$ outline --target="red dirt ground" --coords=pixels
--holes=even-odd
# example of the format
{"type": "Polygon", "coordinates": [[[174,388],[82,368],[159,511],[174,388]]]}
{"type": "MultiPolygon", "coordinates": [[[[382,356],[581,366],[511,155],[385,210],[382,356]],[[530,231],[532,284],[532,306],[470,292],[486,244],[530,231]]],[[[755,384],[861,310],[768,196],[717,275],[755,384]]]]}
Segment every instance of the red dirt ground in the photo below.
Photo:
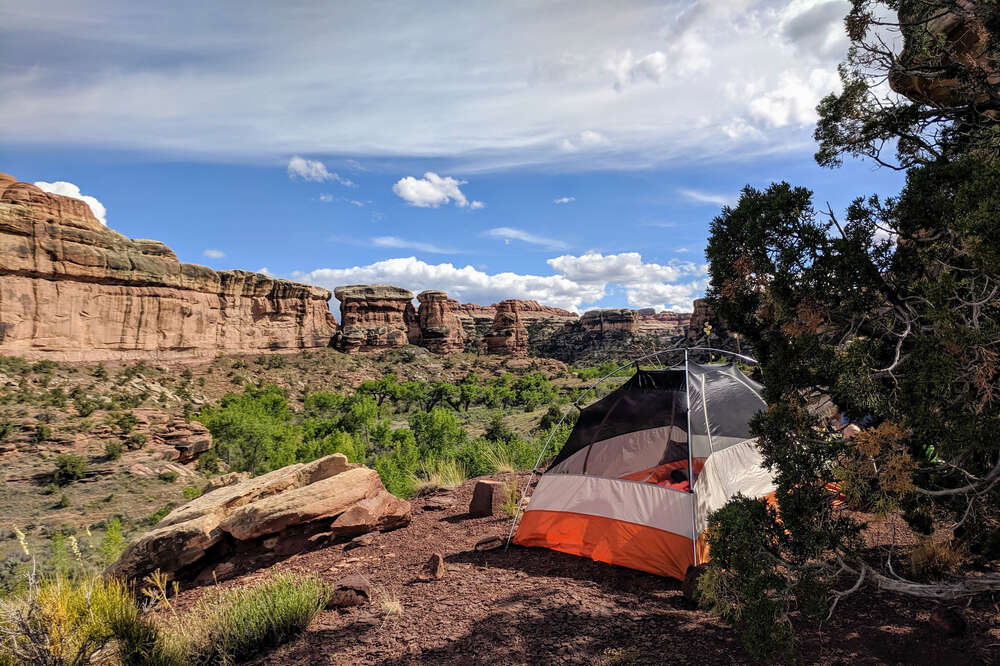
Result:
{"type": "MultiPolygon", "coordinates": [[[[253,664],[375,664],[383,666],[414,664],[695,664],[699,666],[751,663],[735,631],[706,612],[691,609],[684,600],[677,581],[546,550],[516,547],[475,553],[473,544],[487,536],[506,535],[510,525],[508,518],[469,518],[466,513],[474,481],[447,493],[456,502],[444,511],[424,510],[421,499],[413,500],[414,514],[410,527],[379,535],[373,545],[347,550],[340,544],[291,557],[273,566],[221,584],[225,587],[251,582],[272,571],[287,570],[313,574],[332,583],[354,572],[366,576],[377,590],[370,606],[321,612],[301,637],[259,658],[253,664]],[[421,581],[422,567],[434,552],[442,553],[448,565],[442,580],[421,581]],[[402,604],[402,615],[385,618],[381,610],[378,590],[386,591],[402,604]]],[[[803,624],[799,627],[801,664],[932,664],[939,666],[1000,662],[1000,608],[993,601],[962,610],[971,627],[965,637],[951,638],[935,634],[927,626],[930,607],[892,595],[875,593],[848,597],[838,607],[835,617],[821,627],[803,624]]],[[[177,602],[182,608],[198,597],[205,588],[183,592],[177,602]]]]}

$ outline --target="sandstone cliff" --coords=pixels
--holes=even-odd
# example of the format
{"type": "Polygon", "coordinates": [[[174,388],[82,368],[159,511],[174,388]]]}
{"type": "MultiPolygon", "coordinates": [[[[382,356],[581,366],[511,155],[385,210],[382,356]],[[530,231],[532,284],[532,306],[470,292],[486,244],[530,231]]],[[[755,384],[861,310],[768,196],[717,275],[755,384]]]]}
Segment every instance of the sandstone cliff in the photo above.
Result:
{"type": "Polygon", "coordinates": [[[420,337],[418,317],[412,303],[413,295],[411,291],[388,285],[349,285],[335,288],[334,295],[340,302],[341,328],[337,338],[337,347],[346,352],[396,348],[410,343],[417,344],[420,337]]]}
{"type": "Polygon", "coordinates": [[[528,343],[528,333],[520,317],[519,303],[514,300],[505,300],[496,304],[496,314],[490,330],[484,338],[488,354],[521,355],[527,353],[528,343]]]}
{"type": "Polygon", "coordinates": [[[420,344],[432,352],[443,354],[464,351],[468,336],[458,312],[460,305],[454,300],[448,298],[444,291],[428,290],[420,293],[417,297],[420,304],[418,310],[420,344]]]}
{"type": "Polygon", "coordinates": [[[214,271],[206,267],[181,263],[169,248],[155,240],[132,240],[102,225],[83,201],[44,192],[36,187],[2,173],[0,185],[0,353],[68,361],[151,359],[159,360],[212,357],[220,353],[271,352],[328,346],[337,324],[328,311],[328,290],[243,271],[214,271]]]}

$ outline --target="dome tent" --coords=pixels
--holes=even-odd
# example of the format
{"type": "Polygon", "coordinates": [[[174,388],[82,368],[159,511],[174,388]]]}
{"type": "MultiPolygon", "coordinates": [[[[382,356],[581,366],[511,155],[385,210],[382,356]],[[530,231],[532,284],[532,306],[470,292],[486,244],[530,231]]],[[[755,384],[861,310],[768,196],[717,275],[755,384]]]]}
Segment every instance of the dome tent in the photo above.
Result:
{"type": "Polygon", "coordinates": [[[617,389],[583,409],[564,447],[540,479],[517,527],[512,542],[526,546],[539,546],[662,575],[683,579],[688,566],[707,559],[707,545],[703,537],[708,515],[737,493],[760,498],[774,491],[774,483],[750,437],[748,420],[766,405],[760,395],[761,385],[750,379],[732,363],[697,363],[691,358],[696,352],[713,351],[732,356],[731,352],[694,348],[655,353],[636,362],[634,375],[617,389]],[[639,363],[670,353],[682,353],[685,362],[657,369],[642,369],[639,363]]]}

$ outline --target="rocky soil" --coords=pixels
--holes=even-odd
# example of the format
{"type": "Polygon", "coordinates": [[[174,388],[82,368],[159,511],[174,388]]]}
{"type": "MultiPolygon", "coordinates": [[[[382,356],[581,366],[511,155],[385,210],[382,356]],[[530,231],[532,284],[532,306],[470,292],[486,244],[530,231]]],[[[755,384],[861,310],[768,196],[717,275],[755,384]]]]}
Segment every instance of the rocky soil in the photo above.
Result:
{"type": "MultiPolygon", "coordinates": [[[[294,555],[268,568],[245,572],[220,586],[242,585],[265,576],[271,570],[289,570],[315,575],[334,584],[358,573],[372,582],[372,602],[351,608],[322,611],[302,637],[258,658],[253,664],[591,664],[655,664],[670,663],[733,664],[750,662],[733,630],[706,613],[692,609],[682,597],[680,582],[550,551],[515,547],[477,553],[474,544],[487,537],[506,535],[510,525],[508,517],[471,518],[467,513],[474,481],[457,489],[414,502],[411,526],[376,536],[369,544],[342,543],[294,555]],[[439,579],[426,566],[435,553],[442,555],[445,570],[439,579]]],[[[818,627],[799,618],[801,662],[821,664],[937,664],[999,663],[1000,614],[995,603],[978,603],[968,608],[956,607],[970,624],[966,636],[950,637],[928,627],[932,608],[890,595],[876,595],[843,600],[834,618],[818,627]]],[[[183,591],[174,605],[187,608],[212,587],[183,591]]]]}

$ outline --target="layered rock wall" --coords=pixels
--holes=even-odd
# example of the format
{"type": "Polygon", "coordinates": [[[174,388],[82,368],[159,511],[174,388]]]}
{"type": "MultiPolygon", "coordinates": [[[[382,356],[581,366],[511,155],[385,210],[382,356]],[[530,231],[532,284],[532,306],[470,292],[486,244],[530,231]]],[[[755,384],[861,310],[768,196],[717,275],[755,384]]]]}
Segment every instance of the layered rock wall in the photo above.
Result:
{"type": "Polygon", "coordinates": [[[132,240],[102,225],[83,201],[52,194],[4,174],[0,176],[0,353],[65,361],[128,360],[162,360],[213,357],[220,353],[275,352],[327,346],[337,327],[328,309],[329,290],[243,271],[215,271],[203,266],[181,263],[168,247],[154,240],[132,240]]]}
{"type": "Polygon", "coordinates": [[[528,333],[520,317],[519,303],[515,300],[505,300],[496,304],[496,314],[490,330],[484,339],[488,353],[503,355],[522,355],[527,352],[528,344],[528,333]]]}
{"type": "Polygon", "coordinates": [[[418,344],[420,339],[419,320],[412,303],[413,295],[411,291],[388,285],[350,285],[335,287],[334,296],[340,301],[341,327],[337,339],[337,347],[346,352],[396,348],[411,343],[418,344]]]}
{"type": "Polygon", "coordinates": [[[446,292],[435,290],[426,290],[416,296],[420,304],[418,310],[420,340],[419,344],[433,352],[442,354],[464,351],[468,335],[463,322],[458,313],[460,307],[457,301],[448,298],[446,292]]]}

